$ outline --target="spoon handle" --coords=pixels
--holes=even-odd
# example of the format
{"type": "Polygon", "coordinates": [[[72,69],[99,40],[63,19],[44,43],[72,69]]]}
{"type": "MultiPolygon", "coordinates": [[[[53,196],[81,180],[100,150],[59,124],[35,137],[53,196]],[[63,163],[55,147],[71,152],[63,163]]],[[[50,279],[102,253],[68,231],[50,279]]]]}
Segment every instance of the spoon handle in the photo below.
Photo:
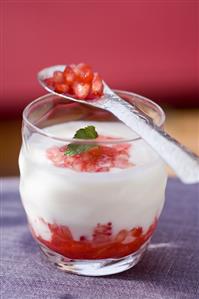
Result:
{"type": "Polygon", "coordinates": [[[116,95],[112,90],[108,90],[108,94],[106,98],[106,103],[103,103],[104,108],[110,111],[130,128],[133,130],[145,140],[161,157],[175,172],[180,179],[185,183],[190,184],[199,182],[199,157],[186,148],[168,134],[162,130],[157,126],[149,119],[143,116],[136,108],[116,95]]]}

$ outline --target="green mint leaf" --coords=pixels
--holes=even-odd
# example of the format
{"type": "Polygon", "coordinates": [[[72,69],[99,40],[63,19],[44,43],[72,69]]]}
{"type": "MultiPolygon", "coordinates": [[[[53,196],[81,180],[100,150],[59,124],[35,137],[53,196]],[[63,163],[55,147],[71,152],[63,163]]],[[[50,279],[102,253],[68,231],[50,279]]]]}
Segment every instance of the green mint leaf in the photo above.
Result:
{"type": "Polygon", "coordinates": [[[98,137],[98,133],[96,131],[94,126],[87,126],[87,127],[79,129],[75,134],[73,138],[80,139],[96,139],[98,137]]]}
{"type": "Polygon", "coordinates": [[[85,145],[77,144],[69,144],[67,147],[67,149],[64,154],[67,155],[71,156],[82,153],[83,152],[85,152],[91,149],[92,148],[97,146],[95,145],[89,145],[83,144],[85,145]]]}
{"type": "MultiPolygon", "coordinates": [[[[91,149],[92,148],[96,147],[96,145],[88,144],[78,144],[72,143],[67,146],[67,149],[64,154],[67,155],[71,156],[85,152],[91,149]]],[[[87,127],[79,129],[75,134],[73,138],[78,139],[95,139],[98,137],[98,133],[96,131],[94,126],[87,126],[87,127]]]]}

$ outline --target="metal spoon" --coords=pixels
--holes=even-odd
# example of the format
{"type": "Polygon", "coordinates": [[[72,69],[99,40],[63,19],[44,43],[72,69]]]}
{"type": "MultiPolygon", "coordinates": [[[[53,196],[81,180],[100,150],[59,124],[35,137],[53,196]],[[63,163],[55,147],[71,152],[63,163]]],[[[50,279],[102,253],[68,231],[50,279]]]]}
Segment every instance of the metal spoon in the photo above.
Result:
{"type": "Polygon", "coordinates": [[[41,85],[49,92],[61,97],[77,102],[93,106],[109,111],[145,140],[159,155],[175,172],[178,177],[185,183],[190,184],[199,182],[199,157],[186,148],[156,125],[154,124],[152,120],[148,117],[134,105],[130,104],[121,98],[110,89],[104,81],[104,92],[103,96],[96,100],[86,100],[86,101],[77,99],[70,95],[60,94],[56,92],[47,86],[44,80],[52,76],[55,71],[63,71],[66,65],[57,65],[41,70],[38,74],[38,79],[41,85]]]}

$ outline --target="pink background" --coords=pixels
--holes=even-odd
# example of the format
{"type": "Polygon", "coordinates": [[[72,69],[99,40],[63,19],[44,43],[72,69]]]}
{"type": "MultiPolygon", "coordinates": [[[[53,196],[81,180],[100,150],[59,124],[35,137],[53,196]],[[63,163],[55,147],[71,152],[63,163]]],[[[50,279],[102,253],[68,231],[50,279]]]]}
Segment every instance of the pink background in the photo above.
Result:
{"type": "Polygon", "coordinates": [[[103,77],[112,88],[125,89],[142,94],[160,103],[166,103],[180,106],[187,105],[198,105],[198,75],[199,71],[198,52],[198,30],[197,23],[198,1],[184,0],[162,1],[123,1],[7,1],[1,2],[1,27],[3,40],[1,52],[0,71],[0,108],[3,116],[7,115],[8,111],[12,115],[19,115],[23,107],[33,99],[45,93],[37,83],[36,75],[39,70],[49,65],[84,62],[91,64],[103,77]]]}

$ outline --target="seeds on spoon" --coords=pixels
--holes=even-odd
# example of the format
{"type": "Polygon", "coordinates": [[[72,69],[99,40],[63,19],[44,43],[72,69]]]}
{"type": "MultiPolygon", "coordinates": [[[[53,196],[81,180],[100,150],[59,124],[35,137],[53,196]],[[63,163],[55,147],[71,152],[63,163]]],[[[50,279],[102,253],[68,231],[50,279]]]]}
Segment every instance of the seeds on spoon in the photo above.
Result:
{"type": "Polygon", "coordinates": [[[88,65],[84,63],[81,63],[77,65],[72,64],[65,67],[64,71],[55,71],[52,77],[45,79],[45,82],[50,88],[59,93],[67,93],[72,95],[79,99],[95,99],[103,95],[103,83],[101,78],[98,73],[92,71],[92,68],[88,65]]]}

